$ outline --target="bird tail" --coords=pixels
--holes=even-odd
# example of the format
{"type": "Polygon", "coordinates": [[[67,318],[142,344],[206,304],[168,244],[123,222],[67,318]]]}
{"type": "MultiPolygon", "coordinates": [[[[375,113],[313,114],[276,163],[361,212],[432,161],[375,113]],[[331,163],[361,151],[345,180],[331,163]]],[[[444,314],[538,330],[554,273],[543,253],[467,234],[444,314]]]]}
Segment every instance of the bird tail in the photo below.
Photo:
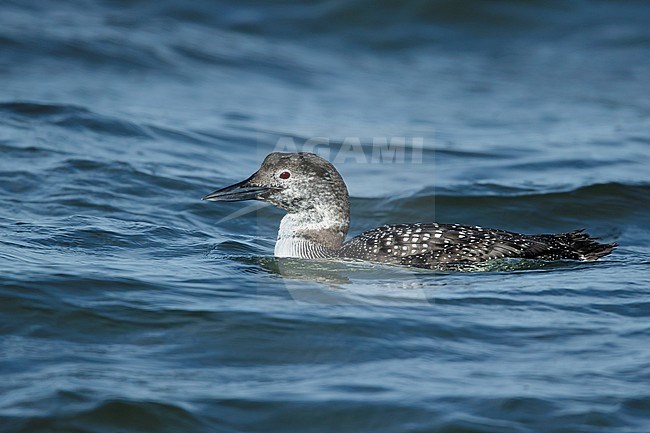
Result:
{"type": "Polygon", "coordinates": [[[565,233],[556,236],[563,238],[559,241],[565,244],[569,251],[576,256],[567,258],[576,258],[582,260],[595,260],[610,254],[618,244],[616,243],[602,243],[584,233],[584,229],[580,229],[565,233]]]}

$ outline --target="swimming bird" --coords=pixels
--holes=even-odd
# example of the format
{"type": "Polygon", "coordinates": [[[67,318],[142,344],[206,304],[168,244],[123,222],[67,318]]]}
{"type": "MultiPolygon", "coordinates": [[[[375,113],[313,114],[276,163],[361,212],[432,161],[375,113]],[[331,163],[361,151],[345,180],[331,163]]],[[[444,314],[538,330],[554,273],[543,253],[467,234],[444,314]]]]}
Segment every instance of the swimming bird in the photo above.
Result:
{"type": "Polygon", "coordinates": [[[203,200],[222,201],[261,200],[287,211],[280,224],[274,251],[274,256],[316,259],[359,259],[365,261],[435,269],[451,264],[472,264],[496,259],[513,258],[548,260],[572,259],[577,260],[595,260],[608,254],[616,247],[616,243],[599,243],[581,230],[558,234],[521,234],[502,230],[456,224],[418,223],[384,225],[364,232],[346,241],[350,218],[349,194],[345,183],[338,171],[330,162],[313,153],[285,153],[275,152],[268,155],[255,173],[243,181],[208,194],[203,200]]]}

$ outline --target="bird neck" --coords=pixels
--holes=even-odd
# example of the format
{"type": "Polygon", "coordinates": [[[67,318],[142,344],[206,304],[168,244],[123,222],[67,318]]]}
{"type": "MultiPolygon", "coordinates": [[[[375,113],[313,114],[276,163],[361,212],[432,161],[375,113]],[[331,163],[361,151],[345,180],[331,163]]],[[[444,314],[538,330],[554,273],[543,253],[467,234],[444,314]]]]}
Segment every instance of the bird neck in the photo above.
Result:
{"type": "Polygon", "coordinates": [[[349,223],[349,206],[346,202],[338,206],[328,205],[320,207],[319,206],[293,213],[287,213],[281,221],[275,248],[275,256],[280,257],[319,258],[333,257],[341,247],[348,231],[349,223]]]}

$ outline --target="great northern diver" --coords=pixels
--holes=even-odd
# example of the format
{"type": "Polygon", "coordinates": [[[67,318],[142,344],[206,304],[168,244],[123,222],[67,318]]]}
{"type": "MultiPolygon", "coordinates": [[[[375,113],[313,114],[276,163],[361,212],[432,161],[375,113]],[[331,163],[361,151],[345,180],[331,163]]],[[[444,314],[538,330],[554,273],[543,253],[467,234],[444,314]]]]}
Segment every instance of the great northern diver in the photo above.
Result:
{"type": "Polygon", "coordinates": [[[266,157],[258,171],[243,181],[213,192],[202,200],[222,201],[263,200],[288,212],[281,221],[274,252],[276,257],[358,259],[366,261],[426,268],[438,268],[446,264],[468,264],[503,258],[521,258],[545,260],[573,259],[578,260],[595,260],[610,253],[618,245],[614,243],[605,244],[597,242],[579,230],[558,234],[520,234],[501,230],[455,224],[420,223],[385,225],[365,232],[345,242],[349,224],[349,196],[345,182],[332,164],[313,153],[284,153],[274,152],[266,157]]]}

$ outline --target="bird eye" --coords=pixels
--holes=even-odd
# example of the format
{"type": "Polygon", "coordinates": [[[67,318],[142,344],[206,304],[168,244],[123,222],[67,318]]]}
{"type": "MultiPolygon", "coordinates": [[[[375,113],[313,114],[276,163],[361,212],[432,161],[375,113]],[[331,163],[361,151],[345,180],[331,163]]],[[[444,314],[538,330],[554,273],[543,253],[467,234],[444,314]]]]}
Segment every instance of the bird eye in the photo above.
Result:
{"type": "Polygon", "coordinates": [[[290,178],[291,175],[289,171],[284,171],[280,173],[279,176],[282,179],[286,179],[290,178]]]}

